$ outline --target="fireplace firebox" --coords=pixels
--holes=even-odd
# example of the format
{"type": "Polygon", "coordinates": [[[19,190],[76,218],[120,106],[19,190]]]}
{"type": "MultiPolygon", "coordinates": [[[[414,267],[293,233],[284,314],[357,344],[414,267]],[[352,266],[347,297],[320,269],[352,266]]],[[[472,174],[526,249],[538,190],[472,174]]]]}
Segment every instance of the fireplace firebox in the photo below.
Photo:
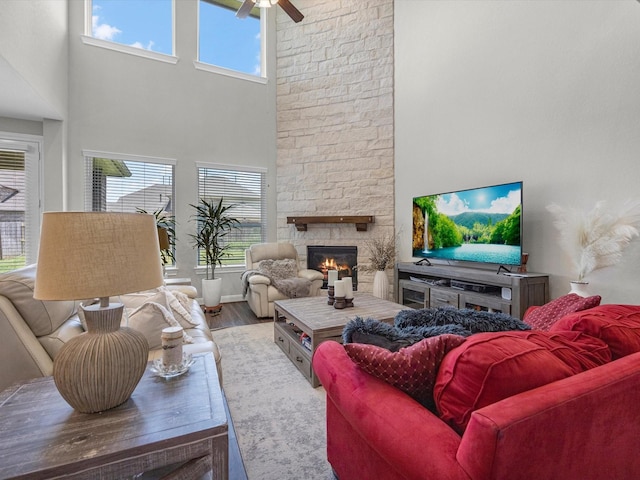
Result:
{"type": "Polygon", "coordinates": [[[345,277],[352,277],[353,287],[357,291],[357,272],[356,268],[357,262],[357,246],[315,246],[307,246],[307,268],[319,271],[323,274],[324,279],[322,288],[326,289],[328,281],[328,270],[338,270],[338,279],[345,277]]]}

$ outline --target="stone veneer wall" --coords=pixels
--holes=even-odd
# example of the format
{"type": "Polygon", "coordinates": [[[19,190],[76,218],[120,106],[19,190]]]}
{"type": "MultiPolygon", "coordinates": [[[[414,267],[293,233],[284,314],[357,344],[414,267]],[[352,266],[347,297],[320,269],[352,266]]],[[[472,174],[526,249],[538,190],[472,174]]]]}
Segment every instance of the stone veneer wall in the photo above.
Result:
{"type": "MultiPolygon", "coordinates": [[[[292,0],[305,17],[299,24],[294,23],[281,11],[277,14],[277,241],[291,241],[296,247],[302,263],[306,265],[306,245],[357,245],[359,264],[369,262],[365,242],[373,236],[394,235],[394,132],[393,89],[394,64],[393,53],[393,0],[352,1],[340,0],[292,0]],[[307,232],[298,232],[294,226],[286,224],[286,216],[312,216],[331,215],[375,215],[375,221],[366,232],[357,232],[354,224],[309,224],[307,232]]],[[[371,292],[373,274],[359,273],[359,290],[371,292]]],[[[388,270],[391,285],[394,271],[388,270]]]]}

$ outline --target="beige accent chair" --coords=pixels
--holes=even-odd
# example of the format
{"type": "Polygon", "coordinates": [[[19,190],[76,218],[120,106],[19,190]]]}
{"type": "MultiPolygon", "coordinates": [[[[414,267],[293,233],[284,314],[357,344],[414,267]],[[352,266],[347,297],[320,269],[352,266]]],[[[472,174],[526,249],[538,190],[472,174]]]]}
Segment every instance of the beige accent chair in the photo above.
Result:
{"type": "MultiPolygon", "coordinates": [[[[323,274],[317,270],[307,269],[300,269],[298,255],[294,246],[290,243],[269,243],[255,244],[245,250],[245,259],[247,271],[258,269],[259,262],[268,259],[276,260],[287,259],[295,259],[298,269],[298,276],[311,281],[310,296],[320,296],[323,282],[323,274]]],[[[274,308],[273,301],[288,298],[272,285],[270,279],[257,273],[248,278],[248,289],[246,295],[247,303],[258,318],[274,317],[274,308]]]]}

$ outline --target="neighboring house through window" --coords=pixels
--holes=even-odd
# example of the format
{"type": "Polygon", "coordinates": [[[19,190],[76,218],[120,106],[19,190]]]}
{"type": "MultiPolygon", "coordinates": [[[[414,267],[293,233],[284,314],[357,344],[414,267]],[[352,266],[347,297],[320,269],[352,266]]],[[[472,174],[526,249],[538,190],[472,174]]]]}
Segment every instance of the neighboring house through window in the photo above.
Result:
{"type": "MultiPolygon", "coordinates": [[[[228,254],[222,261],[223,266],[239,266],[245,263],[244,252],[251,244],[264,242],[266,237],[266,170],[262,169],[210,164],[198,164],[198,197],[217,204],[222,196],[224,205],[234,205],[227,213],[241,222],[239,228],[235,229],[224,238],[225,244],[229,244],[228,254]]],[[[198,266],[205,266],[204,253],[199,252],[198,266]]]]}
{"type": "Polygon", "coordinates": [[[37,246],[39,238],[40,204],[40,185],[39,180],[41,140],[29,137],[0,133],[0,272],[7,272],[35,262],[37,257],[37,246]]]}

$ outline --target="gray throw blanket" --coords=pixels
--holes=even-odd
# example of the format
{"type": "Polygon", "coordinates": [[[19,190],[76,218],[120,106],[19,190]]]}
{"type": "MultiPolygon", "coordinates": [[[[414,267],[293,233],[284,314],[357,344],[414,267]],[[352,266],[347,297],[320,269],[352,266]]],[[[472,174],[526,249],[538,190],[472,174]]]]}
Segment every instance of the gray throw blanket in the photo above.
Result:
{"type": "Polygon", "coordinates": [[[516,330],[529,330],[531,327],[518,319],[502,313],[493,313],[468,309],[458,309],[451,307],[442,307],[414,310],[403,310],[396,315],[393,326],[371,318],[365,319],[357,317],[349,321],[344,328],[342,333],[344,343],[369,343],[395,351],[415,343],[425,338],[446,334],[451,334],[467,336],[477,333],[516,330]]]}
{"type": "Polygon", "coordinates": [[[257,270],[248,270],[244,272],[242,276],[243,290],[243,298],[247,294],[249,286],[249,279],[254,275],[261,275],[269,279],[272,285],[280,292],[289,298],[307,297],[310,293],[311,285],[311,281],[297,276],[297,266],[294,259],[283,259],[281,260],[264,260],[260,262],[257,270]]]}

